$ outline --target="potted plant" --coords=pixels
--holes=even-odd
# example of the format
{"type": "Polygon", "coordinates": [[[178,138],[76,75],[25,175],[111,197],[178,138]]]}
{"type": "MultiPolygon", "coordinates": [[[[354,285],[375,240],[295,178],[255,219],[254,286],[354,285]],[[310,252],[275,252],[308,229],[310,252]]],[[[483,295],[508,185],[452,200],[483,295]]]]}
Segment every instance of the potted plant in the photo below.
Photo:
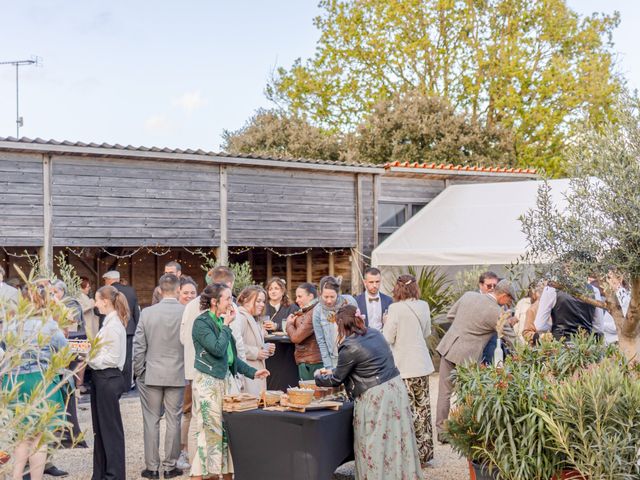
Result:
{"type": "Polygon", "coordinates": [[[567,465],[575,473],[573,478],[606,479],[640,479],[639,453],[640,445],[640,380],[637,366],[631,366],[622,355],[618,354],[577,373],[568,381],[554,385],[550,391],[550,397],[556,406],[550,411],[539,410],[535,412],[544,420],[546,433],[551,440],[551,448],[564,457],[567,465]]]}
{"type": "Polygon", "coordinates": [[[562,455],[558,455],[558,450],[540,412],[553,412],[556,401],[549,394],[553,387],[561,382],[570,380],[575,373],[611,354],[612,350],[606,347],[594,337],[580,336],[569,346],[552,339],[545,340],[539,346],[533,347],[525,345],[518,346],[513,356],[507,357],[501,367],[472,364],[462,365],[457,367],[456,390],[458,401],[447,423],[448,438],[456,451],[495,474],[497,478],[508,480],[548,480],[571,464],[562,455]]]}

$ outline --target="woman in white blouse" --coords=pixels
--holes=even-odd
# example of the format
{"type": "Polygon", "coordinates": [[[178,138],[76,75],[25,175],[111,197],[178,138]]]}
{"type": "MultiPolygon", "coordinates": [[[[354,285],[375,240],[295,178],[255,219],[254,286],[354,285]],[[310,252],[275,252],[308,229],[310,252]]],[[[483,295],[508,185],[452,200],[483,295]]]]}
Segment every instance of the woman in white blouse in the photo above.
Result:
{"type": "Polygon", "coordinates": [[[126,355],[126,324],[129,318],[129,309],[126,297],[112,286],[104,286],[97,291],[95,297],[97,309],[105,316],[102,327],[96,337],[99,342],[99,348],[95,356],[87,362],[92,369],[91,410],[94,435],[93,468],[92,480],[100,480],[107,478],[118,480],[126,480],[125,459],[125,440],[119,402],[120,396],[125,390],[125,383],[122,372],[126,355]]]}
{"type": "Polygon", "coordinates": [[[411,403],[415,433],[421,465],[424,469],[433,458],[433,441],[429,389],[429,375],[435,371],[427,345],[427,340],[431,333],[431,322],[429,305],[424,301],[419,299],[420,294],[416,279],[413,275],[399,275],[393,291],[393,303],[389,306],[388,313],[382,332],[391,348],[396,365],[407,388],[411,403]]]}

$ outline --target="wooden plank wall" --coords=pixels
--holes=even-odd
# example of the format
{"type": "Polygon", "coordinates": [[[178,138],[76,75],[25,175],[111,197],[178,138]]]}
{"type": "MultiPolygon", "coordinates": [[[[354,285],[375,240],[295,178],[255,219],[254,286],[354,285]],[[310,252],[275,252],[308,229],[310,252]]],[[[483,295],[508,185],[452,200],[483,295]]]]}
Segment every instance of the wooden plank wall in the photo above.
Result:
{"type": "Polygon", "coordinates": [[[444,180],[421,178],[398,177],[382,176],[381,183],[380,201],[395,201],[403,203],[428,203],[446,188],[444,180]]]}
{"type": "Polygon", "coordinates": [[[43,241],[43,176],[42,155],[32,154],[21,154],[9,152],[0,152],[0,246],[41,246],[43,241]]]}
{"type": "Polygon", "coordinates": [[[53,209],[53,244],[59,246],[217,246],[219,241],[219,180],[217,168],[191,163],[174,163],[119,159],[64,157],[56,155],[53,159],[52,191],[53,209]]]}
{"type": "Polygon", "coordinates": [[[353,174],[314,172],[291,170],[277,170],[264,168],[230,167],[228,171],[229,192],[228,196],[229,246],[311,247],[340,248],[354,246],[356,237],[355,214],[355,183],[353,174]]]}

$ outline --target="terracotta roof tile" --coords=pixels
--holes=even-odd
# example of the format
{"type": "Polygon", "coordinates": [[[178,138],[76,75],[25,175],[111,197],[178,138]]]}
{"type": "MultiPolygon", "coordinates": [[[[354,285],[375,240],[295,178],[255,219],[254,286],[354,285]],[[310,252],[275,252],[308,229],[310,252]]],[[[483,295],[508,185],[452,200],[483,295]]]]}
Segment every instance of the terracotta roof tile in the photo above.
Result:
{"type": "Polygon", "coordinates": [[[418,169],[447,170],[480,172],[495,173],[518,174],[529,174],[534,175],[538,172],[534,169],[527,169],[508,167],[503,167],[489,166],[485,167],[474,165],[473,166],[467,165],[441,164],[429,163],[406,162],[394,161],[384,165],[384,169],[397,168],[414,168],[418,169]]]}

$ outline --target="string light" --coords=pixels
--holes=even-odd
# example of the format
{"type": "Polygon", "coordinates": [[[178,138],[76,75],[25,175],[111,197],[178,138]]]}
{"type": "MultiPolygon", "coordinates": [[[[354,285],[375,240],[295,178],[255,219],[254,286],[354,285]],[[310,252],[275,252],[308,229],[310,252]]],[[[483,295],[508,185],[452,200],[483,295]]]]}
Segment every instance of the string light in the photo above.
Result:
{"type": "Polygon", "coordinates": [[[313,248],[308,248],[305,250],[297,252],[289,253],[281,253],[277,251],[270,247],[264,247],[265,249],[266,250],[280,257],[291,257],[305,254],[311,251],[312,249],[313,248]]]}

